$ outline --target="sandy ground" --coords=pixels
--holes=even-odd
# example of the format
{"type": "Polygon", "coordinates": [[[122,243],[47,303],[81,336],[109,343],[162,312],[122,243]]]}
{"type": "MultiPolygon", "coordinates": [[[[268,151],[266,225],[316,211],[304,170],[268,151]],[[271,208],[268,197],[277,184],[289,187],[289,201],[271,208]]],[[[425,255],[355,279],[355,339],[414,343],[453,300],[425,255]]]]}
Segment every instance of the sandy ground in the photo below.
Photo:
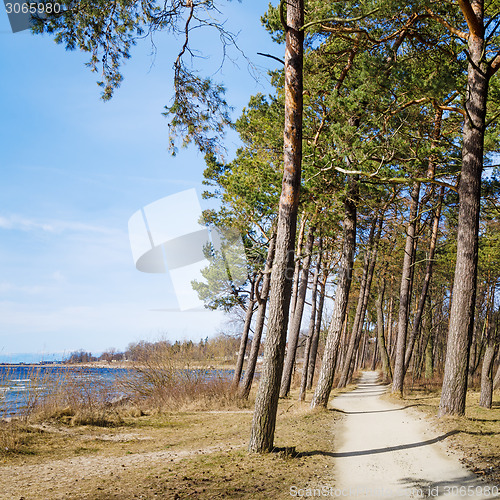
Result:
{"type": "Polygon", "coordinates": [[[451,454],[446,448],[446,438],[453,433],[441,434],[431,428],[429,421],[412,409],[395,405],[381,398],[387,389],[378,384],[376,372],[364,372],[356,390],[333,399],[332,406],[343,414],[334,458],[335,482],[334,497],[383,498],[387,499],[406,498],[431,498],[462,499],[466,498],[483,499],[500,498],[497,488],[493,488],[462,467],[457,456],[451,454]]]}
{"type": "MultiPolygon", "coordinates": [[[[135,469],[146,467],[151,470],[159,469],[169,463],[174,464],[179,461],[196,455],[213,453],[227,448],[218,446],[196,450],[173,452],[162,451],[136,454],[119,457],[104,457],[100,456],[84,457],[77,457],[69,459],[49,461],[44,464],[13,466],[0,468],[0,482],[1,486],[0,499],[21,500],[41,499],[48,500],[82,499],[91,500],[95,498],[92,493],[88,493],[88,483],[96,480],[115,481],[119,484],[120,477],[128,474],[135,469]]],[[[117,487],[117,496],[112,498],[128,499],[137,497],[128,496],[122,489],[117,487]]]]}

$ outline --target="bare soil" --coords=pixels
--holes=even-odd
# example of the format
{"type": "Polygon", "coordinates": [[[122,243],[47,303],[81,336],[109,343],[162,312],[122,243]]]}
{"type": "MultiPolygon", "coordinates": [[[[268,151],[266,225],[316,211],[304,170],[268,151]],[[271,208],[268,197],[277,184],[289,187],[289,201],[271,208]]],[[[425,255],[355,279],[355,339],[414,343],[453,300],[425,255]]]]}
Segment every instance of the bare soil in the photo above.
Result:
{"type": "Polygon", "coordinates": [[[235,411],[185,412],[130,418],[121,427],[105,428],[86,426],[72,427],[58,423],[41,424],[25,427],[25,445],[19,454],[4,453],[0,466],[0,499],[93,499],[171,498],[175,499],[188,498],[290,498],[290,487],[297,483],[305,484],[324,474],[332,466],[328,454],[333,451],[333,417],[331,412],[310,412],[307,404],[300,404],[293,400],[283,400],[280,405],[275,452],[264,455],[248,454],[246,449],[252,414],[249,410],[235,411]]]}

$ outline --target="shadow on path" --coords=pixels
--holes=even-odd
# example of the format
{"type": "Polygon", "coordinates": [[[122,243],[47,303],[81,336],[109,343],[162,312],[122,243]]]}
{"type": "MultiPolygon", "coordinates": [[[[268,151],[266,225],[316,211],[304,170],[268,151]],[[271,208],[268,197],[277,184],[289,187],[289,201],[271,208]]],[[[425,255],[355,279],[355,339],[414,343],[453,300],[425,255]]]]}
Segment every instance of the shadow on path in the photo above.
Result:
{"type": "Polygon", "coordinates": [[[333,407],[330,411],[338,412],[344,414],[349,415],[364,414],[368,414],[383,413],[399,411],[405,410],[405,409],[417,406],[422,406],[418,404],[413,404],[402,407],[392,409],[382,410],[378,410],[356,411],[347,411],[333,407]]]}
{"type": "Polygon", "coordinates": [[[317,450],[308,452],[302,452],[297,454],[298,457],[321,455],[337,458],[353,457],[357,456],[372,455],[421,447],[430,445],[444,440],[447,438],[460,432],[459,430],[454,430],[432,439],[415,443],[411,443],[407,444],[383,448],[346,452],[340,452],[340,453],[320,451],[317,450]]]}

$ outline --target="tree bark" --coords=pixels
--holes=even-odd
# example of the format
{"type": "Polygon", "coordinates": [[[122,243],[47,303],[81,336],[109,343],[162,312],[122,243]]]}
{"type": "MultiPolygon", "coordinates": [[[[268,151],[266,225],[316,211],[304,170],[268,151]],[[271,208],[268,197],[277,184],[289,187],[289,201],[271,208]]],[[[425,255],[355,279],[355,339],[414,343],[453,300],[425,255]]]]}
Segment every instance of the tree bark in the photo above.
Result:
{"type": "Polygon", "coordinates": [[[390,289],[391,291],[391,295],[389,300],[388,325],[387,337],[388,341],[388,347],[389,347],[388,351],[390,359],[394,359],[395,345],[393,331],[393,322],[392,317],[393,319],[394,298],[392,294],[393,291],[392,280],[393,277],[391,277],[391,285],[390,289]]]}
{"type": "Polygon", "coordinates": [[[371,371],[375,371],[377,362],[378,360],[378,335],[376,336],[375,345],[373,351],[372,362],[371,367],[371,371]]]}
{"type": "Polygon", "coordinates": [[[380,355],[383,375],[382,383],[385,384],[389,383],[392,378],[392,372],[388,353],[386,347],[384,335],[384,327],[383,304],[385,289],[385,279],[382,278],[382,283],[379,287],[377,300],[376,302],[377,324],[377,329],[378,347],[380,355]]]}
{"type": "Polygon", "coordinates": [[[313,382],[320,334],[325,295],[326,283],[328,278],[328,274],[326,271],[320,284],[320,294],[313,337],[312,337],[310,354],[309,355],[309,359],[307,375],[307,390],[311,390],[313,382]]]}
{"type": "Polygon", "coordinates": [[[311,256],[313,248],[315,227],[311,226],[307,239],[305,249],[305,254],[300,275],[300,282],[295,311],[293,315],[288,336],[288,343],[280,391],[280,397],[287,397],[290,390],[292,375],[295,364],[296,353],[305,302],[306,297],[311,256]]]}
{"type": "Polygon", "coordinates": [[[303,44],[304,4],[303,0],[287,0],[286,18],[285,91],[284,156],[282,191],[280,198],[276,244],[276,252],[271,277],[270,297],[268,327],[266,338],[263,368],[256,398],[249,445],[249,452],[270,452],[273,448],[279,393],[282,371],[290,302],[294,247],[300,187],[302,152],[303,74],[303,44]]]}
{"type": "Polygon", "coordinates": [[[232,390],[236,391],[240,382],[246,350],[254,309],[255,301],[255,289],[258,285],[258,280],[254,279],[251,290],[248,304],[246,312],[245,319],[238,355],[236,366],[231,386],[232,390]]]}
{"type": "Polygon", "coordinates": [[[372,222],[364,258],[363,271],[360,286],[359,295],[350,338],[348,344],[346,353],[344,358],[339,381],[337,387],[342,388],[347,385],[353,356],[360,337],[364,321],[363,308],[365,302],[365,298],[369,293],[367,287],[368,277],[371,261],[372,253],[371,251],[373,243],[377,221],[376,216],[372,222]]]}
{"type": "Polygon", "coordinates": [[[481,376],[481,385],[479,406],[491,409],[492,405],[493,385],[493,368],[494,360],[496,356],[498,348],[498,344],[491,342],[487,346],[483,360],[481,376]]]}
{"type": "Polygon", "coordinates": [[[317,386],[310,407],[326,407],[328,402],[333,383],[338,346],[346,312],[352,276],[353,259],[356,241],[356,217],[357,179],[351,179],[349,192],[345,200],[344,235],[343,247],[333,312],[325,347],[321,369],[317,386]]]}
{"type": "Polygon", "coordinates": [[[320,270],[321,270],[322,238],[319,238],[318,247],[318,256],[312,285],[311,296],[311,312],[307,338],[304,356],[303,369],[301,380],[301,383],[299,395],[299,401],[304,401],[307,384],[309,361],[311,350],[312,341],[314,336],[317,304],[317,292],[320,270]]]}
{"type": "MultiPolygon", "coordinates": [[[[362,287],[363,291],[360,312],[357,327],[353,327],[353,335],[351,339],[338,386],[340,388],[345,387],[350,381],[353,365],[352,367],[353,354],[358,348],[368,304],[377,256],[378,243],[380,239],[384,217],[380,216],[375,218],[373,228],[374,230],[378,219],[378,226],[377,233],[370,231],[369,245],[367,254],[368,256],[368,264],[366,276],[364,272],[362,282],[362,287]]],[[[361,299],[361,290],[360,297],[361,299]]]]}
{"type": "Polygon", "coordinates": [[[250,392],[255,372],[261,341],[262,334],[265,320],[270,283],[271,271],[273,261],[275,252],[276,234],[273,234],[269,243],[268,253],[264,269],[264,273],[260,295],[258,298],[258,308],[253,337],[247,366],[240,389],[240,397],[244,399],[248,399],[250,392]]]}
{"type": "Polygon", "coordinates": [[[293,317],[295,313],[298,292],[299,288],[300,274],[301,259],[303,239],[306,221],[305,213],[302,214],[299,232],[297,239],[295,262],[294,274],[293,278],[290,311],[290,323],[293,322],[293,317]]]}
{"type": "MultiPolygon", "coordinates": [[[[471,5],[475,19],[481,28],[481,33],[471,30],[468,40],[469,58],[467,87],[465,108],[466,114],[463,132],[462,165],[459,186],[459,209],[457,233],[457,253],[444,373],[441,397],[438,416],[451,415],[463,415],[465,411],[467,379],[470,345],[473,331],[477,270],[479,220],[486,109],[488,90],[488,67],[484,59],[485,42],[484,37],[483,8],[484,0],[476,0],[471,5]]],[[[469,14],[463,13],[467,19],[469,14]]]]}
{"type": "Polygon", "coordinates": [[[403,263],[400,291],[400,301],[398,319],[398,330],[396,342],[396,353],[393,377],[392,393],[402,396],[403,392],[404,374],[404,368],[409,307],[411,296],[411,277],[413,264],[414,244],[416,222],[418,211],[420,183],[415,182],[411,191],[411,197],[409,217],[403,263]]]}
{"type": "Polygon", "coordinates": [[[493,390],[500,388],[500,364],[499,364],[494,378],[493,385],[493,390]]]}
{"type": "Polygon", "coordinates": [[[441,188],[438,204],[433,219],[433,223],[431,233],[431,238],[429,246],[428,259],[420,297],[411,332],[409,338],[408,345],[406,350],[404,370],[405,374],[408,369],[412,355],[415,342],[419,332],[423,313],[428,291],[432,276],[433,266],[438,233],[442,202],[444,195],[444,188],[441,188]]]}
{"type": "Polygon", "coordinates": [[[432,318],[432,303],[429,295],[428,300],[429,303],[427,315],[423,324],[427,327],[424,329],[428,331],[427,335],[427,339],[425,347],[425,368],[424,375],[425,379],[429,379],[433,378],[434,374],[434,363],[435,365],[434,356],[435,356],[434,349],[435,345],[434,336],[434,330],[432,318]]]}
{"type": "Polygon", "coordinates": [[[481,388],[480,393],[479,406],[490,409],[492,407],[493,385],[493,367],[498,348],[498,312],[493,314],[491,311],[493,307],[493,298],[488,308],[485,322],[487,325],[485,339],[486,346],[481,373],[481,388]]]}

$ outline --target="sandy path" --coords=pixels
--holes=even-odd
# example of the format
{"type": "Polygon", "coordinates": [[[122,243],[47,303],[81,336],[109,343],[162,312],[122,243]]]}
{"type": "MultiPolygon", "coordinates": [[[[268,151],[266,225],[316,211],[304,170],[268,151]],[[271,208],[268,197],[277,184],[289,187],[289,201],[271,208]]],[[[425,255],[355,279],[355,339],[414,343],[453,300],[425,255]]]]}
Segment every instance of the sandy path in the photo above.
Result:
{"type": "Polygon", "coordinates": [[[436,497],[450,499],[468,498],[481,499],[500,498],[496,491],[460,465],[457,458],[447,454],[444,443],[450,434],[443,434],[430,428],[430,423],[410,409],[394,405],[380,398],[387,388],[378,385],[376,372],[364,372],[356,390],[333,399],[333,406],[343,413],[338,445],[335,455],[335,496],[369,498],[419,498],[436,497]]]}

